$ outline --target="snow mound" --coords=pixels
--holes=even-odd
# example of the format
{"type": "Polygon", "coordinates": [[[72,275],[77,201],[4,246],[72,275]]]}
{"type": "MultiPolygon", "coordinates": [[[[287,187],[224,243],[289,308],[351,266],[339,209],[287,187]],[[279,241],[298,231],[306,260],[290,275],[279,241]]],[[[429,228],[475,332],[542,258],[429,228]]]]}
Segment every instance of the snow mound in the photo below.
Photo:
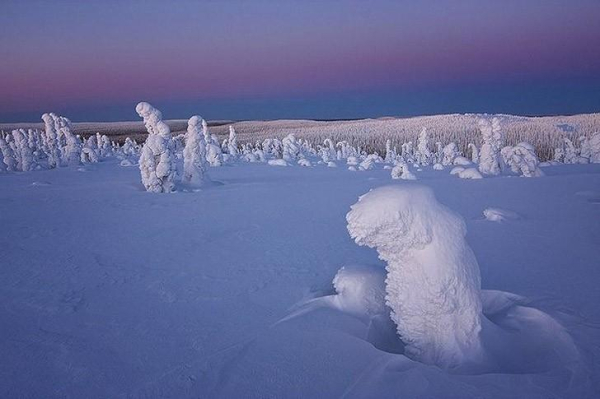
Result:
{"type": "Polygon", "coordinates": [[[471,165],[471,161],[470,161],[466,158],[462,156],[458,156],[453,160],[453,164],[456,166],[466,166],[471,165]]]}
{"type": "Polygon", "coordinates": [[[334,301],[335,307],[344,312],[360,317],[365,317],[369,318],[379,314],[384,314],[388,311],[385,302],[385,286],[384,282],[386,273],[384,269],[379,267],[372,267],[360,265],[343,266],[337,273],[333,280],[333,285],[337,294],[334,301]]]}
{"type": "Polygon", "coordinates": [[[297,161],[298,165],[306,167],[311,167],[312,165],[312,163],[308,160],[304,158],[302,158],[297,161]]]}
{"type": "Polygon", "coordinates": [[[465,169],[464,167],[460,166],[455,166],[450,172],[451,175],[455,175],[460,173],[464,171],[465,169]]]}
{"type": "Polygon", "coordinates": [[[440,163],[436,163],[433,165],[433,169],[439,171],[439,170],[443,170],[444,168],[444,166],[440,163]]]}
{"type": "Polygon", "coordinates": [[[273,166],[279,166],[286,167],[290,165],[283,159],[273,159],[268,161],[268,165],[273,166]]]}
{"type": "Polygon", "coordinates": [[[335,162],[331,161],[330,160],[327,164],[327,167],[331,167],[334,168],[338,166],[335,162]]]}
{"type": "Polygon", "coordinates": [[[393,167],[391,171],[391,175],[392,179],[413,180],[417,180],[416,176],[411,172],[408,166],[408,164],[404,163],[397,165],[393,167]]]}
{"type": "Polygon", "coordinates": [[[508,210],[497,208],[486,208],[483,212],[485,219],[489,221],[497,222],[501,222],[507,220],[515,220],[520,219],[520,216],[515,212],[508,210]]]}
{"type": "Polygon", "coordinates": [[[479,171],[475,168],[468,168],[458,173],[458,177],[462,179],[482,179],[483,177],[479,171]]]}

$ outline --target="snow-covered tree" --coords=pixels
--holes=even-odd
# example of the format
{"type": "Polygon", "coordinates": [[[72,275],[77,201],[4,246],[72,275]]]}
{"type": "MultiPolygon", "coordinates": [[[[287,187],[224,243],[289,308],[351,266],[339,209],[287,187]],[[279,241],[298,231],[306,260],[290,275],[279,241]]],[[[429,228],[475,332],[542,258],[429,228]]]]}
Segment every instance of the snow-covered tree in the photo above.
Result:
{"type": "Polygon", "coordinates": [[[583,136],[579,138],[580,146],[579,156],[583,159],[582,160],[583,163],[588,163],[590,159],[591,155],[591,146],[589,141],[587,137],[583,136]]]}
{"type": "Polygon", "coordinates": [[[15,153],[13,149],[10,145],[11,136],[7,134],[6,138],[0,137],[0,151],[2,154],[2,160],[5,167],[4,169],[8,171],[16,171],[18,167],[17,160],[15,153]]]}
{"type": "Polygon", "coordinates": [[[479,162],[479,152],[477,147],[473,143],[469,143],[468,146],[468,148],[471,152],[471,162],[475,164],[478,164],[479,162]]]}
{"type": "Polygon", "coordinates": [[[460,153],[456,144],[457,143],[451,142],[443,148],[442,155],[442,159],[441,161],[442,165],[447,166],[452,165],[456,157],[460,156],[460,153]]]}
{"type": "Polygon", "coordinates": [[[81,161],[81,149],[82,147],[80,139],[72,133],[72,125],[70,120],[65,117],[58,117],[59,135],[64,142],[61,153],[62,162],[64,165],[73,166],[79,165],[81,161]]]}
{"type": "Polygon", "coordinates": [[[202,131],[202,118],[196,115],[189,118],[187,132],[185,138],[185,147],[183,151],[184,163],[183,181],[196,185],[201,185],[208,179],[206,159],[206,145],[202,131]]]}
{"type": "Polygon", "coordinates": [[[577,151],[573,143],[570,139],[565,137],[564,140],[564,163],[568,164],[572,164],[577,163],[577,157],[578,159],[577,151]]]}
{"type": "Polygon", "coordinates": [[[392,163],[396,160],[397,156],[395,149],[396,148],[392,148],[391,140],[387,138],[386,143],[385,163],[392,163]]]}
{"type": "Polygon", "coordinates": [[[282,140],[283,147],[283,151],[282,158],[287,162],[294,162],[301,152],[301,148],[294,134],[290,134],[282,140]]]}
{"type": "Polygon", "coordinates": [[[206,143],[206,159],[210,166],[217,167],[222,166],[223,162],[223,158],[222,153],[220,146],[217,141],[214,140],[212,135],[209,133],[208,126],[206,121],[202,119],[202,129],[204,140],[206,143]]]}
{"type": "Polygon", "coordinates": [[[401,157],[406,161],[404,162],[409,162],[413,163],[414,161],[414,150],[413,143],[414,142],[410,141],[402,144],[401,149],[401,157]]]}
{"type": "Polygon", "coordinates": [[[35,161],[33,151],[29,146],[27,133],[22,129],[12,130],[12,134],[14,141],[15,145],[15,149],[14,154],[17,161],[17,169],[25,172],[34,170],[37,165],[35,161]]]}
{"type": "Polygon", "coordinates": [[[44,150],[47,155],[47,160],[48,168],[55,168],[60,166],[61,162],[61,157],[58,140],[58,133],[57,118],[55,114],[51,113],[46,113],[42,115],[42,119],[45,125],[45,132],[44,137],[45,141],[44,146],[44,150]]]}
{"type": "Polygon", "coordinates": [[[418,138],[416,155],[416,162],[420,165],[427,166],[431,161],[432,155],[428,147],[429,143],[427,128],[423,128],[420,133],[418,138]]]}
{"type": "Polygon", "coordinates": [[[330,139],[325,139],[323,145],[323,146],[320,151],[321,158],[324,163],[328,163],[333,161],[337,159],[337,153],[334,145],[332,140],[330,139]]]}
{"type": "Polygon", "coordinates": [[[501,173],[501,165],[500,152],[503,147],[503,143],[504,141],[499,120],[495,117],[491,122],[486,119],[480,119],[479,122],[480,129],[483,137],[483,143],[479,155],[479,170],[482,174],[493,175],[497,175],[501,173]]]}
{"type": "Polygon", "coordinates": [[[136,107],[136,111],[143,119],[148,135],[141,152],[139,163],[141,173],[142,181],[147,191],[159,193],[164,192],[172,192],[175,188],[175,183],[177,176],[177,168],[170,129],[167,124],[163,121],[161,112],[146,102],[140,102],[136,107]]]}
{"type": "Polygon", "coordinates": [[[375,189],[362,196],[347,215],[348,231],[357,244],[377,249],[380,259],[386,262],[386,301],[391,310],[391,318],[396,323],[398,333],[406,345],[406,353],[419,361],[445,368],[452,368],[471,361],[481,361],[483,354],[479,335],[482,328],[482,305],[480,297],[480,272],[475,256],[465,240],[466,226],[461,217],[437,202],[430,188],[410,185],[395,185],[375,189]]]}
{"type": "Polygon", "coordinates": [[[508,165],[513,173],[519,173],[524,177],[536,177],[543,176],[543,172],[539,168],[539,161],[534,149],[529,143],[522,142],[513,147],[509,146],[502,149],[502,155],[508,165]]]}
{"type": "Polygon", "coordinates": [[[600,132],[595,132],[589,141],[590,149],[590,162],[595,163],[600,163],[600,132]]]}
{"type": "Polygon", "coordinates": [[[235,130],[233,126],[229,126],[229,137],[227,143],[228,152],[230,156],[230,157],[237,158],[239,154],[237,139],[237,135],[235,130]]]}
{"type": "Polygon", "coordinates": [[[81,163],[95,163],[99,162],[100,158],[100,154],[95,136],[90,136],[85,142],[82,149],[81,156],[81,163]]]}
{"type": "Polygon", "coordinates": [[[392,179],[412,180],[416,180],[417,179],[415,175],[411,172],[407,163],[403,162],[399,163],[393,167],[391,171],[391,175],[392,179]]]}

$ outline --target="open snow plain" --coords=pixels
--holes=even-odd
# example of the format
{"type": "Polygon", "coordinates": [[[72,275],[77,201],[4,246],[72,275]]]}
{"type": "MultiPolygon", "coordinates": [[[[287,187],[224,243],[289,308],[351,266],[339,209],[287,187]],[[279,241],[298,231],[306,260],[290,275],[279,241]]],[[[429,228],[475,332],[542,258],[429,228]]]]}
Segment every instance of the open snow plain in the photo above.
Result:
{"type": "Polygon", "coordinates": [[[234,164],[210,170],[211,178],[224,184],[192,192],[154,194],[143,191],[138,167],[121,167],[115,159],[79,167],[0,175],[0,398],[58,398],[331,398],[335,397],[414,398],[592,398],[600,396],[600,164],[543,167],[545,177],[533,179],[503,176],[468,181],[428,167],[413,171],[418,181],[393,180],[381,166],[366,172],[351,172],[344,167],[275,167],[264,164],[234,164]],[[374,249],[358,246],[348,234],[346,215],[359,196],[384,185],[424,185],[432,188],[437,200],[466,220],[467,240],[478,261],[483,289],[515,293],[533,323],[541,316],[553,318],[552,329],[520,331],[525,324],[514,324],[514,334],[536,334],[543,358],[518,343],[501,348],[506,361],[501,369],[475,368],[466,372],[448,371],[410,359],[396,335],[338,306],[305,306],[335,293],[332,281],[342,266],[359,265],[378,271],[363,277],[380,279],[386,272],[374,249]],[[567,355],[554,350],[551,337],[559,336],[571,346],[567,355]]]}

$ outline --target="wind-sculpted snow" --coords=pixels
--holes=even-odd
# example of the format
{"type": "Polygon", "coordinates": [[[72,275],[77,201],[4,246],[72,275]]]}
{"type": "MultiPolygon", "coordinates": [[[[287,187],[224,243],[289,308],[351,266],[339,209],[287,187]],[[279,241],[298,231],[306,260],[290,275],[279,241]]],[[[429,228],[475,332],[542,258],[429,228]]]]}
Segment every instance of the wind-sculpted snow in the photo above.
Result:
{"type": "Polygon", "coordinates": [[[467,362],[481,362],[482,351],[479,336],[481,328],[480,276],[476,258],[465,240],[466,228],[461,218],[437,202],[429,188],[412,186],[389,186],[376,189],[362,196],[347,215],[348,231],[357,244],[375,248],[380,258],[387,263],[386,301],[392,310],[392,318],[397,326],[399,335],[407,345],[407,353],[423,362],[447,368],[455,368],[467,362]]]}

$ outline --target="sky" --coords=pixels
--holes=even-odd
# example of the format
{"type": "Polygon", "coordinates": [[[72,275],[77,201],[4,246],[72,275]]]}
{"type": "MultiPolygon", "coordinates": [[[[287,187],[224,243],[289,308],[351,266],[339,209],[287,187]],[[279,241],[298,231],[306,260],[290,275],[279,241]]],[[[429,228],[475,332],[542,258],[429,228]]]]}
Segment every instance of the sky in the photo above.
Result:
{"type": "Polygon", "coordinates": [[[477,112],[546,115],[600,112],[600,1],[596,0],[430,0],[200,0],[196,1],[110,0],[0,0],[0,122],[39,121],[42,112],[58,112],[75,121],[137,120],[135,103],[146,100],[162,110],[166,119],[181,119],[197,113],[208,119],[262,119],[293,118],[336,119],[477,112]]]}

